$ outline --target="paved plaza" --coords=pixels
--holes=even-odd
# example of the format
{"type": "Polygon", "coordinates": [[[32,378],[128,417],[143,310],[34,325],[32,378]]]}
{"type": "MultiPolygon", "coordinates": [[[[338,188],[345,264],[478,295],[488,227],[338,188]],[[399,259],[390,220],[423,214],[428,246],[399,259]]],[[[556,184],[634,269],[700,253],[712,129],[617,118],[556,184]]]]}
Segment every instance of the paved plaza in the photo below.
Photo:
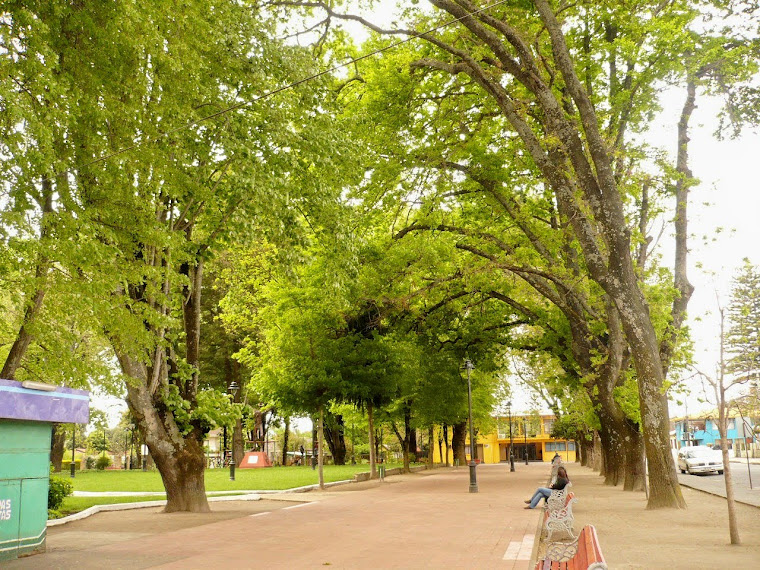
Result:
{"type": "MultiPolygon", "coordinates": [[[[156,508],[99,513],[91,517],[48,529],[48,552],[9,563],[6,568],[115,569],[162,568],[190,569],[239,568],[268,568],[415,569],[419,568],[474,569],[526,569],[539,550],[537,535],[543,510],[525,510],[523,500],[548,478],[549,466],[541,463],[517,464],[515,473],[506,465],[482,465],[477,468],[479,493],[469,493],[468,468],[438,469],[361,483],[336,486],[322,492],[265,494],[260,501],[212,503],[213,514],[162,513],[156,508]]],[[[739,504],[744,546],[727,547],[724,498],[684,488],[689,510],[646,511],[644,493],[626,493],[619,487],[606,487],[597,472],[572,464],[569,469],[578,501],[575,508],[577,531],[583,524],[595,524],[609,568],[694,568],[694,547],[700,544],[700,559],[713,567],[752,567],[760,558],[760,532],[751,521],[760,519],[757,507],[739,504]]],[[[750,491],[746,496],[755,501],[759,494],[750,491]]]]}
{"type": "Polygon", "coordinates": [[[12,562],[8,568],[91,568],[128,569],[155,567],[166,568],[384,568],[528,568],[540,511],[524,510],[522,499],[529,496],[538,482],[546,479],[550,468],[543,464],[531,464],[511,473],[506,465],[483,465],[478,467],[479,494],[469,493],[468,468],[431,470],[417,474],[388,477],[385,481],[346,485],[319,492],[265,496],[261,501],[214,503],[212,516],[181,513],[161,514],[157,508],[103,513],[48,530],[48,553],[12,562]]]}

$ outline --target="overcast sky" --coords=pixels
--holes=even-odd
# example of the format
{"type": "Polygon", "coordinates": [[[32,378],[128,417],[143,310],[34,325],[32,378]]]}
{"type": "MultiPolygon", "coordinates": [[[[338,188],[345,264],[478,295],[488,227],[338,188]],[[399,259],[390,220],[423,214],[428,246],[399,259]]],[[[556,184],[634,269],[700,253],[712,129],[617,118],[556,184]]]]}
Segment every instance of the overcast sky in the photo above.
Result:
{"type": "MultiPolygon", "coordinates": [[[[719,360],[719,335],[718,296],[723,307],[729,303],[732,280],[745,257],[756,266],[760,264],[760,136],[749,129],[737,139],[718,140],[712,135],[717,127],[716,114],[719,108],[719,101],[702,99],[693,117],[690,147],[690,164],[694,175],[701,182],[691,193],[689,223],[690,232],[689,279],[695,287],[688,309],[697,366],[705,373],[713,374],[719,360]]],[[[696,399],[701,393],[700,384],[694,380],[692,396],[689,401],[689,410],[705,409],[696,399]]],[[[664,131],[674,142],[676,117],[670,119],[664,131]]],[[[683,407],[672,406],[671,416],[683,414],[683,407]]],[[[675,153],[675,145],[671,143],[671,150],[675,153]]]]}

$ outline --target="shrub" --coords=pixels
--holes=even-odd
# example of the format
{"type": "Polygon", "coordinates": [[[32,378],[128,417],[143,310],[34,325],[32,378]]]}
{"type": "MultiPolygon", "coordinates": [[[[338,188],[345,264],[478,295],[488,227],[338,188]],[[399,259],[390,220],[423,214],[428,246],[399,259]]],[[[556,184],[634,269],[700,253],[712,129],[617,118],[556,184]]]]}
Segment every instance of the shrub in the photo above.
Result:
{"type": "MultiPolygon", "coordinates": [[[[62,462],[61,471],[64,472],[69,472],[70,470],[71,460],[63,460],[62,462]]],[[[75,466],[75,470],[78,471],[80,470],[81,461],[82,460],[78,459],[74,462],[75,466]]]]}
{"type": "Polygon", "coordinates": [[[85,461],[85,465],[86,469],[93,469],[95,466],[95,458],[91,457],[92,456],[87,456],[85,461]]]}
{"type": "Polygon", "coordinates": [[[104,456],[99,456],[95,462],[95,468],[98,470],[104,470],[111,465],[111,461],[109,457],[102,455],[104,456]]]}
{"type": "Polygon", "coordinates": [[[71,495],[73,491],[73,486],[70,481],[57,477],[51,476],[49,481],[48,504],[48,509],[57,510],[61,505],[65,497],[71,495]]]}

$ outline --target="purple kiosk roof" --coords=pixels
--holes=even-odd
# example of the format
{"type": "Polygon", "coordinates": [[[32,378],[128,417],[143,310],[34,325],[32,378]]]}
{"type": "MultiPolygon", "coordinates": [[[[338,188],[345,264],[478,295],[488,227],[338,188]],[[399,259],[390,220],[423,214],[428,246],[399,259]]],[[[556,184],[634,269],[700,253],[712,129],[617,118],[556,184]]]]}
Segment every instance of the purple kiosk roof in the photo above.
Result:
{"type": "Polygon", "coordinates": [[[56,387],[52,392],[22,387],[22,382],[0,379],[0,419],[30,420],[35,421],[72,423],[86,424],[89,420],[89,392],[65,387],[56,387]]]}

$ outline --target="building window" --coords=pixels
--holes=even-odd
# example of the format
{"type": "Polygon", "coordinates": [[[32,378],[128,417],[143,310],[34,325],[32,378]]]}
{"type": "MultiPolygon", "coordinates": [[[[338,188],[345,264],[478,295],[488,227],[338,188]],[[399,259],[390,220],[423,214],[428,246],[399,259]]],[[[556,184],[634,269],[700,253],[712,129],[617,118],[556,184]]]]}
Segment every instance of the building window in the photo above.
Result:
{"type": "Polygon", "coordinates": [[[544,432],[542,433],[550,434],[553,428],[554,420],[545,420],[544,423],[544,432]]]}

